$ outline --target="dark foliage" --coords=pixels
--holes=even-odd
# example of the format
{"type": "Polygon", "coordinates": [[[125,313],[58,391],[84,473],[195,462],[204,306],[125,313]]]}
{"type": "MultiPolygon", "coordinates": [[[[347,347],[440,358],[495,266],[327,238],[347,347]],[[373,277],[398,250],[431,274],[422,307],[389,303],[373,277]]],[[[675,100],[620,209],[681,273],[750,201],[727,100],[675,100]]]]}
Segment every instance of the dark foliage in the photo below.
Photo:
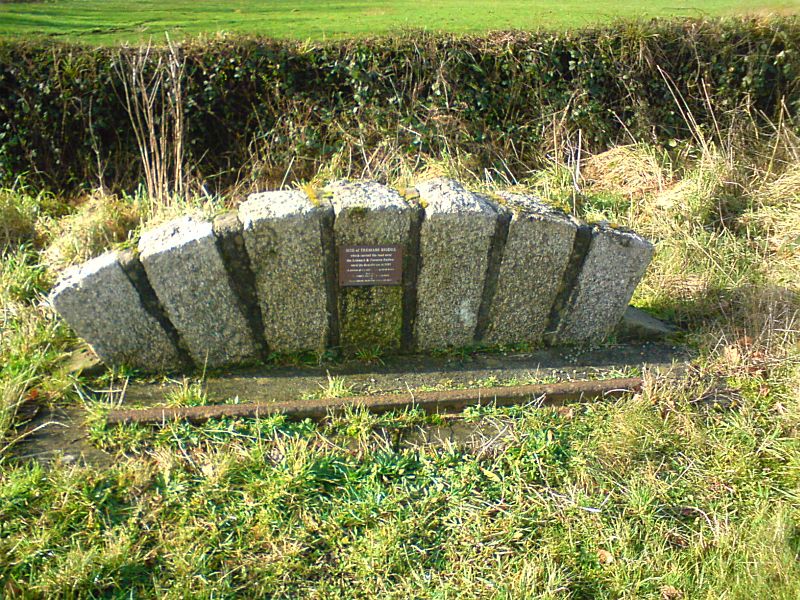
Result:
{"type": "MultiPolygon", "coordinates": [[[[683,99],[700,127],[713,133],[714,118],[722,125],[743,106],[762,118],[774,118],[784,105],[793,114],[800,103],[800,20],[784,19],[626,23],[563,34],[514,32],[475,37],[417,34],[393,38],[316,44],[236,38],[186,43],[180,50],[186,62],[185,101],[186,134],[189,162],[195,176],[221,190],[243,179],[275,184],[292,162],[291,180],[306,178],[338,151],[353,149],[353,160],[387,138],[402,153],[435,157],[455,148],[472,155],[480,168],[507,168],[520,175],[541,162],[547,148],[554,148],[553,134],[581,131],[584,144],[591,151],[634,138],[667,142],[690,134],[674,94],[683,99]]],[[[98,170],[110,188],[133,188],[140,179],[139,160],[115,64],[128,49],[91,48],[43,42],[1,42],[0,47],[0,180],[6,183],[23,173],[33,185],[71,193],[98,182],[98,170]]]]}

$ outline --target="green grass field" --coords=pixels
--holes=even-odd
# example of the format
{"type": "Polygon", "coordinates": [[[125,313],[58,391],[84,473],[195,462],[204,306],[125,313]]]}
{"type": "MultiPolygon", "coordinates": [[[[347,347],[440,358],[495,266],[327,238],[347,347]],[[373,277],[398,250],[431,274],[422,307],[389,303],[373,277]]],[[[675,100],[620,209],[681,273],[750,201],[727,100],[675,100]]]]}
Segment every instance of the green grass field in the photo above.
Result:
{"type": "Polygon", "coordinates": [[[332,3],[315,0],[238,0],[222,3],[205,0],[141,0],[134,3],[117,0],[57,0],[45,2],[0,2],[0,37],[27,38],[38,35],[102,44],[139,41],[154,37],[160,39],[165,31],[175,38],[220,32],[261,35],[279,38],[320,39],[388,33],[406,28],[468,33],[508,29],[546,29],[587,26],[619,18],[696,17],[748,14],[795,14],[800,8],[800,0],[600,0],[588,3],[581,0],[498,0],[448,0],[432,3],[422,3],[411,0],[348,0],[332,3]]]}

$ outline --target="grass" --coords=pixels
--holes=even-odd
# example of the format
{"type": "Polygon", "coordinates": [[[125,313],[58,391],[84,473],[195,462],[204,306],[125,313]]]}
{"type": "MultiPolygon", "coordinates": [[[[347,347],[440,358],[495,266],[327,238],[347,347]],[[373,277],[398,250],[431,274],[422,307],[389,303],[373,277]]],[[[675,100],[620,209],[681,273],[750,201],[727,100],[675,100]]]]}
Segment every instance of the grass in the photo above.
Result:
{"type": "MultiPolygon", "coordinates": [[[[744,130],[711,138],[702,132],[668,150],[641,142],[590,157],[578,165],[560,162],[519,182],[480,180],[470,173],[468,155],[429,165],[428,172],[455,175],[486,191],[513,184],[582,215],[633,227],[657,242],[657,254],[635,297],[635,303],[680,323],[699,356],[678,380],[664,381],[647,376],[643,392],[612,402],[553,409],[530,406],[501,409],[486,407],[467,413],[456,440],[438,444],[402,442],[419,429],[448,431],[450,421],[409,411],[377,416],[357,410],[322,423],[291,423],[278,416],[255,420],[215,420],[200,427],[175,422],[162,428],[104,427],[105,395],[88,393],[90,382],[60,374],[58,361],[74,341],[41,301],[52,275],[45,263],[51,246],[83,234],[81,207],[62,207],[69,215],[36,214],[18,189],[5,204],[22,206],[35,231],[54,226],[60,235],[7,248],[0,263],[0,428],[13,441],[26,404],[84,402],[90,413],[90,442],[115,455],[112,466],[100,468],[61,462],[50,468],[14,460],[7,446],[0,450],[0,595],[7,597],[176,597],[655,598],[800,598],[800,286],[800,141],[789,121],[771,132],[744,130]]],[[[168,402],[187,406],[206,401],[202,387],[186,383],[168,402]]],[[[353,389],[347,379],[333,377],[310,397],[350,395],[353,389]]],[[[405,182],[412,168],[407,165],[383,173],[390,181],[405,182]]],[[[99,234],[95,252],[118,238],[99,234]]],[[[485,380],[474,385],[505,385],[510,381],[485,380]]],[[[324,176],[344,175],[331,165],[324,176]]]]}
{"type": "Polygon", "coordinates": [[[8,38],[28,38],[36,34],[95,44],[111,44],[149,40],[163,41],[165,31],[174,39],[221,32],[259,35],[276,38],[309,39],[319,40],[344,37],[378,35],[409,28],[460,33],[476,33],[491,30],[524,29],[528,30],[570,28],[596,24],[619,18],[696,17],[747,14],[796,14],[800,6],[799,0],[701,0],[651,0],[645,4],[634,0],[600,0],[590,3],[574,0],[555,2],[551,0],[511,0],[474,2],[466,0],[449,0],[445,2],[421,3],[408,0],[374,0],[368,3],[349,1],[332,4],[309,0],[238,0],[222,4],[205,0],[171,0],[167,3],[144,0],[133,3],[104,0],[60,0],[52,2],[0,2],[0,36],[8,38]]]}
{"type": "MultiPolygon", "coordinates": [[[[685,398],[702,393],[702,384],[695,382],[676,387],[653,384],[640,396],[565,413],[530,407],[510,417],[499,410],[483,415],[503,428],[503,435],[469,447],[392,448],[378,430],[406,426],[409,416],[376,417],[359,412],[326,426],[285,423],[280,417],[249,422],[219,421],[200,428],[174,424],[155,432],[131,429],[106,440],[108,448],[129,446],[132,457],[107,470],[61,466],[50,471],[34,466],[6,470],[0,491],[6,588],[47,595],[220,596],[409,597],[663,597],[795,598],[800,590],[796,525],[798,519],[796,415],[772,413],[770,402],[754,388],[746,389],[736,410],[717,411],[689,406],[685,398]]],[[[774,375],[775,384],[790,374],[774,375]]]]}

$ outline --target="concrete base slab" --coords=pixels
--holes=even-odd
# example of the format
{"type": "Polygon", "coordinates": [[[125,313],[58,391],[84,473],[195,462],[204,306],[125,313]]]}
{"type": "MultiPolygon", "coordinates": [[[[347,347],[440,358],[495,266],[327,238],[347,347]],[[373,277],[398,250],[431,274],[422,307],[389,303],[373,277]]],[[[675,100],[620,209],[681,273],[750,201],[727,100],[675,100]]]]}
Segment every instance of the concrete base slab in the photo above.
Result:
{"type": "MultiPolygon", "coordinates": [[[[368,365],[355,361],[321,367],[291,368],[274,367],[245,370],[230,375],[208,378],[204,384],[211,402],[221,402],[238,397],[241,402],[294,401],[308,394],[318,394],[328,386],[330,377],[343,377],[354,394],[388,393],[424,387],[428,389],[474,386],[478,381],[507,381],[552,380],[562,381],[600,376],[607,371],[619,372],[624,369],[657,368],[667,370],[689,359],[691,355],[686,348],[659,343],[626,344],[586,351],[550,348],[522,354],[479,354],[464,358],[412,356],[387,358],[384,365],[368,365]]],[[[180,388],[185,382],[175,381],[159,384],[133,384],[128,386],[122,399],[125,406],[150,406],[161,403],[165,395],[180,388]]]]}
{"type": "Polygon", "coordinates": [[[677,327],[654,317],[645,311],[629,305],[617,329],[617,338],[623,341],[636,340],[642,341],[659,340],[665,339],[679,331],[677,327]]]}
{"type": "MultiPolygon", "coordinates": [[[[238,396],[241,401],[289,401],[301,398],[306,394],[317,394],[328,385],[328,377],[343,377],[354,393],[361,394],[414,390],[421,387],[441,389],[533,380],[566,381],[617,374],[624,369],[657,370],[666,374],[679,373],[691,356],[686,348],[665,344],[649,343],[620,345],[584,352],[549,349],[524,354],[506,355],[498,354],[456,358],[396,357],[377,367],[355,362],[316,368],[265,368],[245,370],[234,375],[208,378],[204,383],[211,402],[221,402],[238,396]]],[[[57,465],[79,463],[101,466],[113,464],[114,457],[88,443],[87,412],[81,407],[43,409],[28,425],[31,434],[14,447],[13,457],[18,460],[33,460],[57,465]]],[[[109,402],[126,408],[162,405],[166,396],[194,380],[167,380],[163,383],[141,383],[121,381],[103,385],[109,402]]],[[[488,424],[455,421],[449,425],[421,429],[416,426],[400,433],[407,437],[410,445],[462,442],[481,435],[488,424]]]]}

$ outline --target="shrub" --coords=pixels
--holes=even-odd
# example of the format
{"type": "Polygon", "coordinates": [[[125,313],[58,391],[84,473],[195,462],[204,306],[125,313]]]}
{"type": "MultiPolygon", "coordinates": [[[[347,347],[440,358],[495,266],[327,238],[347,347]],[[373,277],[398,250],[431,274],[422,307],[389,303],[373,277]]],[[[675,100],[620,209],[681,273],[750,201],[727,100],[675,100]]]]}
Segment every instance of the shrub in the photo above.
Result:
{"type": "MultiPolygon", "coordinates": [[[[666,142],[691,136],[684,113],[692,113],[700,129],[710,135],[740,106],[769,119],[785,108],[794,113],[800,101],[800,21],[787,18],[774,20],[655,21],[617,24],[603,28],[560,33],[513,32],[476,37],[415,33],[398,37],[313,44],[237,37],[189,42],[177,48],[183,70],[182,95],[186,160],[196,178],[220,192],[240,180],[262,186],[311,178],[320,166],[346,155],[350,170],[368,168],[372,150],[389,146],[406,157],[435,160],[456,151],[469,155],[479,169],[497,170],[517,177],[540,165],[545,155],[575,143],[578,129],[585,149],[593,153],[632,139],[666,142]]],[[[124,57],[138,51],[130,48],[91,48],[48,42],[0,42],[0,179],[27,171],[39,186],[74,192],[98,181],[115,189],[133,189],[142,179],[141,162],[123,98],[124,57]]],[[[157,68],[157,54],[170,52],[165,48],[154,51],[150,69],[157,68]]]]}

